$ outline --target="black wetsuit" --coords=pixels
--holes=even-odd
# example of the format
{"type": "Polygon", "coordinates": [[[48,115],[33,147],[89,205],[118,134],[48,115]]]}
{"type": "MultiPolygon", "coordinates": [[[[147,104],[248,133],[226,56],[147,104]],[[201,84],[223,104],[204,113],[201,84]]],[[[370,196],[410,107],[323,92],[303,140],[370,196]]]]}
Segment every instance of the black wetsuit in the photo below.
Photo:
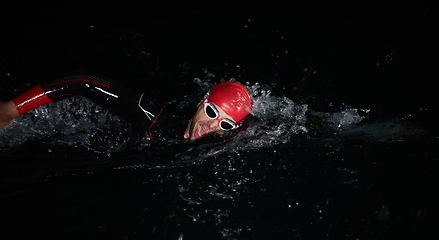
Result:
{"type": "Polygon", "coordinates": [[[142,140],[144,145],[148,145],[155,141],[159,141],[171,137],[177,137],[182,138],[187,121],[186,117],[181,114],[176,114],[175,111],[168,108],[164,105],[155,103],[149,100],[147,94],[143,93],[138,93],[130,89],[107,77],[82,70],[78,70],[64,75],[58,78],[53,81],[42,83],[41,86],[47,96],[54,102],[76,95],[81,95],[113,111],[130,122],[134,126],[137,138],[142,140]]]}

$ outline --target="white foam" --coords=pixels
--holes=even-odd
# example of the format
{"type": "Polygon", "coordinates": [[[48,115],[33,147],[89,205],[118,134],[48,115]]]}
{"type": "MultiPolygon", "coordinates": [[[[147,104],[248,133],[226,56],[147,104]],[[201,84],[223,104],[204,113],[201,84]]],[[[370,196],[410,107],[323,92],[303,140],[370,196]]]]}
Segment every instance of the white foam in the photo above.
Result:
{"type": "Polygon", "coordinates": [[[124,137],[125,127],[121,118],[117,116],[110,114],[108,109],[102,107],[85,98],[79,97],[73,97],[73,98],[51,104],[41,106],[28,112],[17,118],[9,125],[0,130],[0,151],[7,148],[19,146],[25,142],[30,141],[43,141],[49,145],[80,145],[87,148],[98,149],[106,149],[109,151],[120,150],[126,140],[122,137],[130,138],[126,133],[124,137]]]}

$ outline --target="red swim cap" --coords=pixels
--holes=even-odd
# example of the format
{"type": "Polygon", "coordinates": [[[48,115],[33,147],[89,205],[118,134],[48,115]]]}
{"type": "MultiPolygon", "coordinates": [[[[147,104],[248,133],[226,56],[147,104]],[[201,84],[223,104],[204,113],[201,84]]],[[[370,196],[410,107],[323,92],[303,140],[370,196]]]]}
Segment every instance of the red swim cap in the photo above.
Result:
{"type": "Polygon", "coordinates": [[[251,111],[251,99],[249,94],[245,88],[241,85],[237,83],[233,82],[221,82],[211,88],[207,96],[207,100],[214,103],[233,119],[236,123],[240,123],[251,111]]]}

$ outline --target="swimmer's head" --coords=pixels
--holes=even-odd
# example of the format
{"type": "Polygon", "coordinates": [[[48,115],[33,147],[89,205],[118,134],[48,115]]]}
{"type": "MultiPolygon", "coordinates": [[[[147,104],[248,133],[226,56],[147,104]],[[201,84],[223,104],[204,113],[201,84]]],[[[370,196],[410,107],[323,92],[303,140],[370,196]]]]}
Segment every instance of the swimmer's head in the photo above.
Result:
{"type": "Polygon", "coordinates": [[[199,102],[197,106],[198,108],[196,113],[187,126],[184,136],[187,139],[195,140],[209,133],[222,130],[227,131],[235,129],[239,127],[241,123],[251,111],[251,107],[252,103],[251,98],[247,90],[241,84],[234,82],[221,82],[210,89],[201,102],[199,102]]]}

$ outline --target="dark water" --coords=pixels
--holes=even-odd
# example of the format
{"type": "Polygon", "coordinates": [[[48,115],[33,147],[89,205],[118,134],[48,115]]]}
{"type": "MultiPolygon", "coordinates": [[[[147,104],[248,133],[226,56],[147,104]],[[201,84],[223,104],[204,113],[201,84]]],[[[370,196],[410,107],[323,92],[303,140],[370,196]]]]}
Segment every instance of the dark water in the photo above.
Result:
{"type": "Polygon", "coordinates": [[[78,97],[33,110],[17,119],[9,126],[0,130],[1,190],[2,239],[349,239],[398,239],[402,237],[422,238],[431,234],[437,225],[437,207],[438,133],[436,123],[437,104],[434,83],[437,76],[437,16],[428,4],[423,3],[389,6],[321,4],[315,0],[305,4],[227,2],[211,4],[193,1],[189,3],[157,3],[146,6],[107,6],[73,3],[28,6],[10,10],[3,21],[0,66],[0,100],[10,99],[37,83],[79,67],[106,74],[134,88],[144,89],[160,101],[174,105],[184,112],[193,112],[197,102],[212,85],[221,80],[233,78],[249,87],[255,101],[253,116],[249,117],[250,127],[231,140],[217,143],[204,142],[183,144],[174,139],[145,151],[129,151],[128,123],[87,99],[78,97]]]}

